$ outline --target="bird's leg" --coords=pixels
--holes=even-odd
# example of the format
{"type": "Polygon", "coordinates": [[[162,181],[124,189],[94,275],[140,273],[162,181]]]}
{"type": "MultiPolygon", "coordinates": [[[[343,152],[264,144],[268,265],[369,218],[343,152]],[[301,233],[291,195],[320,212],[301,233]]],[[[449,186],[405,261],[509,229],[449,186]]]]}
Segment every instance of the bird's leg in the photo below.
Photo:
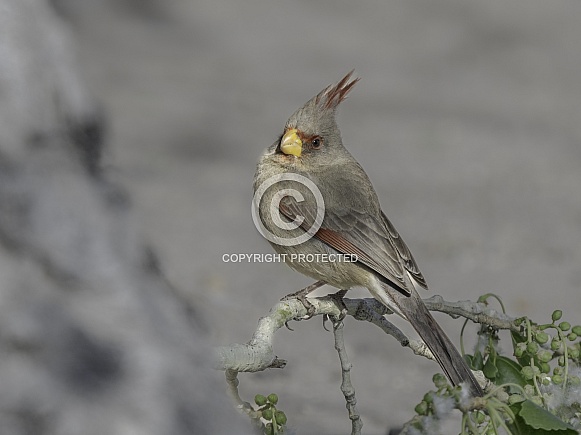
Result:
{"type": "MultiPolygon", "coordinates": [[[[334,325],[343,320],[346,316],[348,311],[343,299],[348,290],[344,289],[328,296],[340,307],[340,315],[336,318],[332,320],[334,325]]],[[[328,331],[330,330],[326,326],[326,322],[330,316],[324,314],[323,319],[323,328],[328,331]]]]}
{"type": "Polygon", "coordinates": [[[318,281],[296,292],[287,295],[282,298],[281,301],[284,301],[292,299],[297,299],[303,304],[307,311],[307,315],[306,319],[310,319],[314,315],[315,309],[313,305],[307,300],[306,296],[310,293],[327,283],[324,281],[318,281]]]}
{"type": "Polygon", "coordinates": [[[343,300],[348,290],[346,289],[342,289],[335,293],[330,295],[330,298],[334,300],[340,308],[340,314],[338,319],[336,320],[340,321],[343,320],[346,316],[348,310],[343,300]]]}

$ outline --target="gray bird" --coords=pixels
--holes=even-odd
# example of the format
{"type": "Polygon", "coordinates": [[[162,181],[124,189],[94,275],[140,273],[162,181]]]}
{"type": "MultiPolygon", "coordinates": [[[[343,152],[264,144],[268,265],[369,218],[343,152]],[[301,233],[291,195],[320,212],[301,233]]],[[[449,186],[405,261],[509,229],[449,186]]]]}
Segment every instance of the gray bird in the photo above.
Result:
{"type": "Polygon", "coordinates": [[[261,232],[290,267],[316,280],[344,290],[356,287],[366,287],[376,299],[409,322],[427,345],[452,384],[467,383],[473,395],[482,396],[482,390],[465,361],[422,302],[417,289],[427,289],[426,282],[406,244],[381,209],[377,195],[367,175],[359,164],[344,147],[335,118],[336,109],[359,79],[351,79],[352,71],[336,84],[326,88],[295,112],[288,120],[280,138],[268,148],[260,158],[254,180],[255,202],[261,232]]]}

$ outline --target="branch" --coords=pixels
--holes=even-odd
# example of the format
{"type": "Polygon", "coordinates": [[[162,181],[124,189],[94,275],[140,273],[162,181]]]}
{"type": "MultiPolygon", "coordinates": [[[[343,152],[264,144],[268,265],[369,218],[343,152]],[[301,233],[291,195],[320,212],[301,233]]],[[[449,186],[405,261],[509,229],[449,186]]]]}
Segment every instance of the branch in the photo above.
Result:
{"type": "MultiPolygon", "coordinates": [[[[267,316],[261,318],[251,340],[246,344],[237,344],[215,348],[215,368],[221,370],[232,370],[236,372],[255,372],[262,371],[268,368],[283,368],[287,361],[279,359],[275,356],[272,348],[275,332],[291,320],[303,320],[307,315],[307,311],[304,305],[296,298],[279,302],[272,308],[267,316]]],[[[345,299],[343,301],[347,310],[347,314],[358,320],[367,321],[377,326],[385,332],[398,340],[402,346],[411,348],[415,354],[434,359],[430,351],[421,340],[411,340],[398,328],[383,316],[392,312],[373,298],[357,299],[345,299]]],[[[307,298],[313,307],[314,315],[325,315],[340,319],[342,308],[332,297],[326,296],[317,298],[307,298]]]]}
{"type": "Polygon", "coordinates": [[[454,318],[463,317],[479,324],[484,324],[500,330],[510,330],[514,332],[521,332],[520,326],[515,323],[516,319],[493,309],[488,304],[469,301],[447,302],[439,295],[434,296],[423,300],[425,304],[430,311],[437,311],[445,313],[454,318]]]}
{"type": "MultiPolygon", "coordinates": [[[[225,371],[230,394],[240,412],[247,414],[258,428],[260,424],[259,414],[249,403],[242,400],[239,395],[237,373],[242,372],[256,372],[271,368],[283,368],[287,362],[275,356],[272,347],[276,331],[292,320],[302,320],[309,317],[305,305],[299,299],[291,298],[277,303],[266,316],[261,318],[251,340],[247,343],[215,348],[215,368],[225,371]]],[[[370,322],[398,340],[401,345],[412,349],[414,353],[430,359],[435,359],[422,340],[411,340],[398,328],[386,319],[385,315],[393,313],[381,303],[372,298],[356,299],[339,298],[335,295],[316,298],[307,298],[311,306],[312,316],[323,315],[332,319],[335,345],[341,364],[342,381],[341,387],[352,424],[352,435],[360,434],[363,423],[356,409],[355,391],[350,378],[351,367],[344,344],[342,317],[349,315],[358,320],[370,322]]],[[[429,310],[444,312],[454,318],[463,317],[477,323],[488,325],[494,328],[521,332],[515,319],[490,308],[486,303],[477,303],[469,301],[447,302],[440,295],[423,300],[429,310]]]]}
{"type": "Polygon", "coordinates": [[[350,373],[352,365],[349,361],[344,342],[343,328],[344,324],[342,320],[333,319],[333,329],[335,341],[335,348],[338,353],[341,365],[342,380],[341,389],[346,401],[346,406],[348,410],[350,419],[352,423],[352,435],[360,435],[363,423],[359,414],[356,408],[357,401],[355,395],[355,390],[351,382],[350,373]]]}
{"type": "Polygon", "coordinates": [[[241,413],[246,414],[251,420],[256,429],[260,427],[260,423],[261,413],[255,410],[250,403],[243,401],[240,397],[238,389],[239,381],[237,377],[238,372],[231,370],[227,370],[225,371],[228,388],[227,392],[233,401],[236,405],[236,409],[241,413]]]}
{"type": "MultiPolygon", "coordinates": [[[[268,368],[283,368],[286,364],[285,360],[279,359],[275,356],[272,348],[275,332],[291,320],[303,320],[307,315],[307,311],[303,304],[297,299],[290,299],[276,303],[267,316],[261,318],[251,340],[246,344],[237,344],[216,348],[215,367],[220,370],[232,370],[238,372],[255,372],[262,371],[268,368]]],[[[411,348],[415,354],[423,356],[429,359],[434,359],[426,345],[420,340],[411,340],[398,328],[385,318],[385,314],[391,314],[390,310],[373,298],[355,299],[344,298],[343,301],[347,309],[347,314],[358,320],[370,322],[398,340],[402,346],[411,348]]],[[[512,331],[519,332],[519,327],[515,323],[515,319],[491,308],[487,304],[468,301],[450,302],[446,301],[439,295],[423,300],[429,310],[443,312],[455,318],[464,317],[476,323],[489,325],[498,329],[507,329],[512,331]]],[[[316,298],[307,298],[314,308],[314,315],[327,315],[331,317],[340,318],[342,308],[332,297],[327,296],[316,298]]]]}

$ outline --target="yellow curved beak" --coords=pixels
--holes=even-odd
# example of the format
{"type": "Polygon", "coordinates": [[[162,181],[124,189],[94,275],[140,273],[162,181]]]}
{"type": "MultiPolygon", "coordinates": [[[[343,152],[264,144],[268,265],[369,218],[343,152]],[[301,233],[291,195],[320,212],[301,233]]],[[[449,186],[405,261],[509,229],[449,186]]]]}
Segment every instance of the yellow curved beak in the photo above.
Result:
{"type": "Polygon", "coordinates": [[[293,155],[297,157],[301,157],[302,147],[302,142],[297,133],[297,129],[289,129],[284,135],[281,141],[280,148],[283,153],[289,155],[293,155]]]}

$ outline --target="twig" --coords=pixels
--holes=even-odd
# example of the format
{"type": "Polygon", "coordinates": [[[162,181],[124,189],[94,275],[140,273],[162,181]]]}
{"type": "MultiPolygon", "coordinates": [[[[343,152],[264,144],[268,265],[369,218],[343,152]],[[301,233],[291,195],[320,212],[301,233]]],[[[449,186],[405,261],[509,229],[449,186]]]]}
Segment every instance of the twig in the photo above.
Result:
{"type": "Polygon", "coordinates": [[[468,301],[449,302],[444,300],[441,296],[437,295],[423,300],[430,311],[437,311],[445,313],[454,318],[463,317],[476,323],[488,325],[494,328],[504,330],[510,330],[514,332],[520,332],[520,326],[515,324],[515,319],[503,313],[493,309],[489,306],[483,303],[468,301]]]}
{"type": "Polygon", "coordinates": [[[225,372],[228,388],[228,393],[231,398],[236,405],[236,409],[240,412],[250,417],[257,427],[260,426],[260,419],[261,413],[255,410],[250,403],[243,401],[240,397],[238,390],[239,381],[237,378],[237,372],[232,370],[226,370],[225,372]]]}
{"type": "Polygon", "coordinates": [[[344,324],[342,320],[337,320],[333,319],[333,327],[335,347],[339,357],[341,365],[342,382],[340,387],[346,401],[346,405],[352,425],[351,435],[360,435],[363,424],[362,420],[356,408],[357,401],[355,395],[355,390],[351,382],[350,373],[352,365],[349,361],[345,346],[343,331],[344,324]]]}

